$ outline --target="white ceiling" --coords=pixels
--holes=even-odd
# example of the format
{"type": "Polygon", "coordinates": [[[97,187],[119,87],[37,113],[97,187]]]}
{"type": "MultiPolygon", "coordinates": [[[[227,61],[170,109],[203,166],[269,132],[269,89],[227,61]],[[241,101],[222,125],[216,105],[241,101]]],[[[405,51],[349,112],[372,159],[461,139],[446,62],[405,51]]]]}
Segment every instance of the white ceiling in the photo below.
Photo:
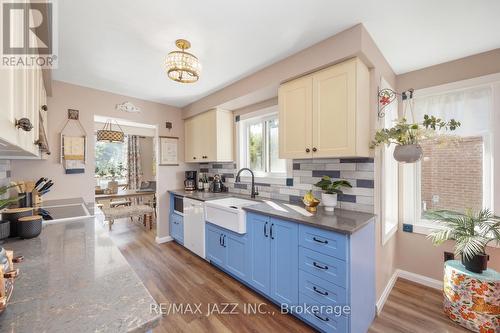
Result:
{"type": "Polygon", "coordinates": [[[218,0],[205,1],[201,0],[65,0],[58,1],[59,41],[59,68],[53,71],[54,79],[125,95],[182,107],[254,72],[356,24],[363,23],[396,73],[402,73],[500,47],[500,0],[473,0],[352,0],[348,1],[330,0],[254,0],[250,1],[218,0]],[[198,56],[203,66],[201,79],[196,84],[180,84],[170,80],[164,72],[163,62],[166,54],[175,48],[174,41],[178,38],[186,38],[192,42],[191,52],[198,56]]]}

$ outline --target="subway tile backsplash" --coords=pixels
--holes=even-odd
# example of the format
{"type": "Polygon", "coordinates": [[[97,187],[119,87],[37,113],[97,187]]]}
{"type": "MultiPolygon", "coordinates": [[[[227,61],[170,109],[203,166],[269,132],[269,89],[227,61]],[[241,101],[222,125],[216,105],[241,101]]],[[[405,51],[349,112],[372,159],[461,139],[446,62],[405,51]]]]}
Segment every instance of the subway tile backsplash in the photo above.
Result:
{"type": "MultiPolygon", "coordinates": [[[[260,179],[255,182],[259,192],[259,197],[288,201],[295,203],[301,202],[301,198],[308,190],[312,190],[316,197],[320,198],[322,190],[312,185],[320,180],[323,175],[327,175],[335,179],[346,179],[352,184],[353,188],[343,190],[344,194],[338,197],[340,208],[358,211],[374,213],[374,175],[373,158],[350,159],[323,159],[293,160],[291,174],[279,184],[271,183],[262,183],[260,179]]],[[[234,162],[228,163],[203,163],[199,165],[199,172],[207,173],[209,177],[218,174],[225,177],[225,184],[230,192],[249,195],[251,190],[248,182],[235,183],[235,176],[238,171],[234,162]]]]}

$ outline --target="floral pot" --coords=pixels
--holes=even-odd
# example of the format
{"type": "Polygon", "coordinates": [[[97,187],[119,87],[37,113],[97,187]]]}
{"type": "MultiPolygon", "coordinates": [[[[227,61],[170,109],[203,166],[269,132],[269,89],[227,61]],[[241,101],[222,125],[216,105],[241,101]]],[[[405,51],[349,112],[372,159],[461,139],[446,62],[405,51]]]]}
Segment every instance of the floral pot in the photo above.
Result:
{"type": "Polygon", "coordinates": [[[403,163],[414,163],[420,160],[423,154],[423,150],[419,144],[413,144],[409,145],[396,145],[393,155],[396,161],[403,163]]]}
{"type": "Polygon", "coordinates": [[[322,193],[321,195],[322,203],[324,207],[325,211],[334,211],[334,209],[337,205],[337,194],[332,194],[322,193]]]}
{"type": "Polygon", "coordinates": [[[485,270],[487,269],[487,264],[489,259],[489,255],[485,254],[477,254],[479,255],[475,255],[472,259],[469,259],[465,258],[462,254],[462,263],[465,267],[468,270],[475,273],[481,273],[485,270]]]}

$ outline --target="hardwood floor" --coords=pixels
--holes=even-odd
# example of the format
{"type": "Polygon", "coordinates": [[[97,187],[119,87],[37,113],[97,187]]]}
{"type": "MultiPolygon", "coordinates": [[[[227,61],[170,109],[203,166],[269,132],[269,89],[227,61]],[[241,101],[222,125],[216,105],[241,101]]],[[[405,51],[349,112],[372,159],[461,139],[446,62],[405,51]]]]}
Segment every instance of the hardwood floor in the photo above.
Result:
{"type": "MultiPolygon", "coordinates": [[[[264,298],[174,242],[159,245],[154,242],[155,230],[145,231],[142,227],[127,220],[117,220],[110,235],[157,302],[166,305],[165,311],[169,310],[169,304],[185,304],[185,309],[190,310],[185,314],[166,314],[154,332],[310,332],[314,330],[293,316],[281,314],[279,308],[264,298]],[[208,307],[215,304],[221,312],[227,303],[226,313],[233,312],[233,303],[238,305],[235,310],[236,314],[214,314],[206,317],[208,307]],[[245,314],[244,306],[248,304],[264,304],[261,309],[267,314],[245,314]],[[201,303],[201,313],[194,311],[201,303]]],[[[380,316],[376,318],[369,332],[374,333],[408,332],[469,332],[447,320],[442,311],[442,294],[438,291],[400,279],[396,284],[380,316]]]]}

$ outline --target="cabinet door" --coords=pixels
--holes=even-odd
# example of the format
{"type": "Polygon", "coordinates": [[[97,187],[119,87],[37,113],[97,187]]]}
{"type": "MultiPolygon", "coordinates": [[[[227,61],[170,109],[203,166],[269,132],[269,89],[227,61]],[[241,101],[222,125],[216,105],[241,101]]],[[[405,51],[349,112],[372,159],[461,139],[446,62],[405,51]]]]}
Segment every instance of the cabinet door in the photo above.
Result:
{"type": "Polygon", "coordinates": [[[8,142],[12,144],[17,144],[17,132],[15,128],[15,117],[14,96],[15,98],[14,89],[14,72],[18,70],[5,68],[0,70],[0,139],[8,142]]]}
{"type": "Polygon", "coordinates": [[[312,118],[312,76],[307,76],[281,85],[278,93],[279,103],[279,158],[311,158],[312,140],[311,126],[312,118]]]}
{"type": "Polygon", "coordinates": [[[226,249],[222,243],[223,233],[218,229],[206,223],[206,231],[205,235],[206,239],[206,258],[213,263],[218,265],[224,267],[226,260],[226,249]]]}
{"type": "Polygon", "coordinates": [[[271,290],[270,297],[279,303],[294,304],[298,304],[298,224],[272,218],[270,219],[271,226],[270,230],[271,246],[271,290]]]}
{"type": "Polygon", "coordinates": [[[199,158],[201,162],[217,161],[217,131],[223,129],[219,129],[217,125],[216,110],[212,110],[202,114],[198,116],[199,128],[198,132],[200,136],[199,143],[200,150],[199,154],[199,158]]]}
{"type": "Polygon", "coordinates": [[[170,235],[173,239],[177,240],[179,237],[179,227],[177,215],[172,213],[170,216],[170,235]]]}
{"type": "Polygon", "coordinates": [[[223,242],[227,249],[227,258],[225,269],[226,267],[227,271],[244,281],[248,281],[248,259],[249,259],[247,247],[247,237],[244,235],[238,235],[228,232],[226,232],[223,237],[224,237],[223,242]]]}
{"type": "MultiPolygon", "coordinates": [[[[355,146],[356,140],[356,60],[351,60],[321,71],[313,75],[313,105],[312,118],[313,148],[315,157],[356,156],[355,146]]],[[[364,120],[369,123],[369,118],[364,120]]]]}
{"type": "Polygon", "coordinates": [[[185,120],[185,162],[189,163],[192,162],[198,162],[196,159],[195,146],[196,148],[196,137],[195,120],[194,118],[190,118],[185,120]]]}
{"type": "Polygon", "coordinates": [[[270,248],[271,244],[269,235],[270,229],[270,225],[269,218],[264,216],[253,214],[247,214],[247,230],[249,230],[250,252],[250,271],[249,282],[252,286],[266,295],[269,295],[270,291],[270,283],[271,263],[270,248]]]}

